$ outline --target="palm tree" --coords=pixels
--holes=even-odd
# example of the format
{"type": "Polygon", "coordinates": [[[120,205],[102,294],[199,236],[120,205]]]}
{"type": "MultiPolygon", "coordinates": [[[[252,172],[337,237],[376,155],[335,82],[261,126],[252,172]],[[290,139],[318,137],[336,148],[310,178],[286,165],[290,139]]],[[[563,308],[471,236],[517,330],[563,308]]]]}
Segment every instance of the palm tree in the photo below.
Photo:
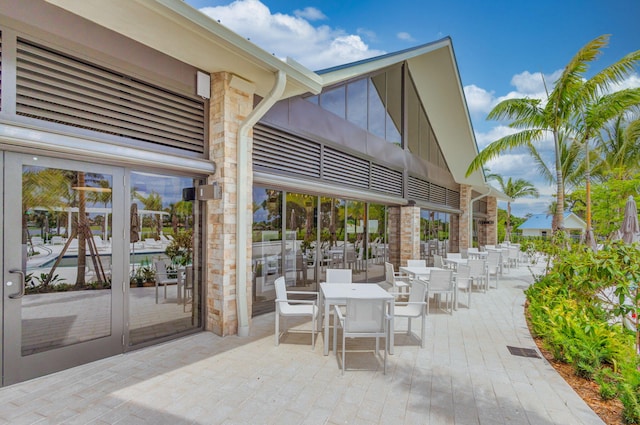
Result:
{"type": "MultiPolygon", "coordinates": [[[[516,199],[527,196],[539,197],[539,193],[536,187],[528,181],[521,179],[514,180],[510,177],[505,181],[502,175],[496,174],[490,174],[486,177],[496,180],[500,186],[501,191],[512,199],[516,199]]],[[[511,201],[507,201],[506,230],[505,240],[510,240],[511,232],[511,201]]]]}
{"type": "Polygon", "coordinates": [[[565,199],[562,157],[563,144],[574,140],[582,142],[589,139],[575,132],[586,130],[586,126],[576,125],[580,118],[586,117],[584,112],[589,109],[587,105],[593,103],[594,95],[600,95],[612,84],[619,81],[631,72],[640,55],[640,51],[633,52],[599,73],[586,83],[584,75],[589,64],[600,56],[601,51],[608,43],[609,35],[602,35],[586,44],[568,63],[551,91],[547,93],[546,104],[538,99],[524,98],[508,99],[495,106],[486,119],[511,119],[509,127],[521,130],[493,142],[477,155],[468,168],[467,175],[482,167],[485,163],[504,152],[526,146],[531,152],[536,152],[535,143],[542,141],[545,136],[551,134],[554,144],[555,182],[557,187],[554,219],[558,230],[564,229],[564,205],[565,199]]]}
{"type": "Polygon", "coordinates": [[[618,177],[629,177],[640,171],[640,115],[628,117],[624,114],[622,114],[608,123],[595,137],[596,147],[600,154],[599,162],[593,167],[599,170],[603,175],[609,174],[616,171],[616,174],[624,173],[618,177]]]}

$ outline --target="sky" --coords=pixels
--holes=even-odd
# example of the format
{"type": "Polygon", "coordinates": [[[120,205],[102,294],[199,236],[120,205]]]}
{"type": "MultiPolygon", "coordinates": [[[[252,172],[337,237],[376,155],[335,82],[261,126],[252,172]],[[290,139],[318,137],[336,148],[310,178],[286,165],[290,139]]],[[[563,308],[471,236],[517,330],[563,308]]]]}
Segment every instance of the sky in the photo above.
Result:
{"type": "MultiPolygon", "coordinates": [[[[630,52],[640,49],[640,0],[540,0],[536,1],[492,0],[486,1],[472,0],[424,1],[408,0],[381,1],[327,0],[288,1],[282,0],[185,0],[191,5],[262,48],[280,58],[291,57],[313,71],[426,44],[446,37],[451,37],[476,141],[480,150],[509,132],[505,122],[486,121],[487,114],[502,99],[523,97],[544,98],[543,74],[547,84],[552,84],[565,66],[581,47],[600,35],[609,34],[611,38],[601,57],[591,65],[588,76],[617,61],[630,52]]],[[[529,155],[512,151],[487,164],[488,171],[513,179],[523,178],[535,185],[541,194],[539,198],[520,198],[512,204],[512,213],[517,216],[547,212],[550,204],[555,198],[555,188],[540,177],[529,155]]],[[[640,68],[619,88],[640,87],[640,68]]],[[[537,148],[552,161],[552,140],[545,140],[537,148]]],[[[506,203],[500,202],[500,208],[506,208],[506,203]]]]}

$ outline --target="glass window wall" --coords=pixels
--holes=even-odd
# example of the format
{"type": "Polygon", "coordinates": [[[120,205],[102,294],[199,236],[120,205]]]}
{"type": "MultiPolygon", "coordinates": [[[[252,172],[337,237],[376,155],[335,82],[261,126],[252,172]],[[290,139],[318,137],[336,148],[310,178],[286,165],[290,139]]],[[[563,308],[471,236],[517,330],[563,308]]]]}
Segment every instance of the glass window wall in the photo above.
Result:
{"type": "Polygon", "coordinates": [[[327,268],[348,268],[352,270],[354,282],[376,282],[384,280],[384,263],[386,252],[386,206],[369,204],[362,201],[348,200],[256,187],[253,191],[253,240],[252,249],[253,295],[253,315],[273,310],[275,295],[274,285],[275,279],[284,276],[287,286],[299,291],[318,291],[320,282],[324,281],[327,268]]]}
{"type": "Polygon", "coordinates": [[[426,259],[428,264],[433,265],[433,255],[440,255],[444,257],[449,250],[449,241],[450,223],[451,215],[448,213],[425,209],[421,209],[420,216],[420,246],[421,258],[426,259]]]}

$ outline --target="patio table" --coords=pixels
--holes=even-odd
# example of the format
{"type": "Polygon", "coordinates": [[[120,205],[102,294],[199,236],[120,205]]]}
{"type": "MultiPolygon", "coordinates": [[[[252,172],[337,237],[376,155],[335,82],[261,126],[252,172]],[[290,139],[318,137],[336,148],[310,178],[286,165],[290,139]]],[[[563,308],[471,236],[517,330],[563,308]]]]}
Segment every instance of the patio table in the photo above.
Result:
{"type": "Polygon", "coordinates": [[[332,305],[346,305],[348,298],[377,299],[387,300],[389,308],[389,314],[391,318],[389,326],[389,341],[387,342],[389,346],[389,354],[393,354],[394,336],[394,318],[394,296],[377,284],[357,283],[334,283],[320,282],[320,299],[321,305],[324,305],[324,328],[323,332],[324,336],[324,355],[329,355],[329,317],[332,305]]]}

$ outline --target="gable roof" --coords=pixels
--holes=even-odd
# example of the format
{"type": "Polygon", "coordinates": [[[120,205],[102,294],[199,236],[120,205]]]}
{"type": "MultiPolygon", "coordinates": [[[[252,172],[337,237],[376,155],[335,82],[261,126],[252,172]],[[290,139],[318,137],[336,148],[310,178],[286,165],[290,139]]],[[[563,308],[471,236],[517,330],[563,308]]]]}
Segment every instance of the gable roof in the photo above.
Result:
{"type": "MultiPolygon", "coordinates": [[[[533,215],[518,227],[516,229],[523,230],[527,229],[532,230],[551,230],[552,218],[552,215],[544,214],[537,214],[533,215]]],[[[564,213],[565,227],[567,229],[586,229],[586,223],[574,213],[569,211],[564,213]]]]}
{"type": "MultiPolygon", "coordinates": [[[[417,92],[428,116],[450,170],[456,182],[469,185],[481,193],[486,193],[489,186],[481,169],[466,177],[466,173],[468,166],[478,153],[478,149],[456,61],[451,38],[447,37],[442,39],[415,47],[319,71],[318,74],[323,78],[323,86],[328,86],[349,80],[406,61],[417,92]]],[[[494,188],[492,195],[496,195],[494,188]]]]}

